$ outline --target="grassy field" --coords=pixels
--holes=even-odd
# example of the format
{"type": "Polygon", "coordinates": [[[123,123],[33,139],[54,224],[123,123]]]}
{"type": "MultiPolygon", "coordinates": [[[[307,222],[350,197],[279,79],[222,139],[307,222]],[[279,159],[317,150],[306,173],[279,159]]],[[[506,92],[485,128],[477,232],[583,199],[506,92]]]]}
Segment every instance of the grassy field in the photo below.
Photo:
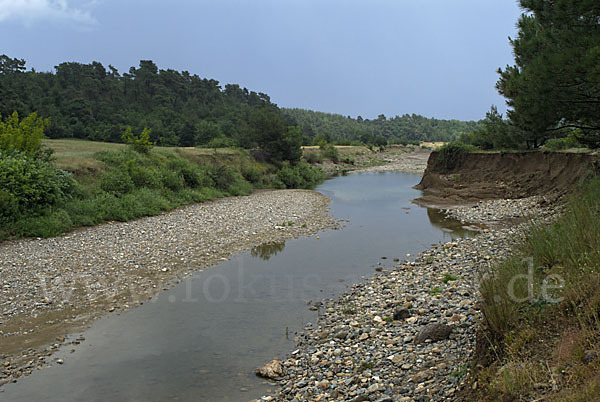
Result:
{"type": "Polygon", "coordinates": [[[29,163],[31,168],[9,170],[6,190],[0,189],[0,240],[23,237],[49,237],[59,235],[78,227],[94,225],[109,221],[125,221],[153,215],[195,202],[202,202],[220,197],[250,194],[254,189],[273,188],[312,188],[325,178],[323,171],[307,164],[269,163],[260,152],[256,153],[258,161],[250,150],[238,149],[207,149],[167,147],[156,147],[146,152],[138,152],[123,144],[108,143],[71,139],[52,140],[47,138],[42,145],[52,150],[51,163],[19,160],[4,161],[10,166],[29,163]],[[35,166],[36,174],[30,174],[35,166]],[[22,171],[30,171],[28,176],[22,171]],[[65,174],[63,170],[73,174],[65,174]]]}
{"type": "MultiPolygon", "coordinates": [[[[43,145],[53,150],[53,160],[58,167],[64,170],[74,173],[84,173],[87,171],[101,169],[105,165],[93,156],[100,151],[118,151],[126,148],[126,144],[101,142],[75,139],[44,139],[43,145]]],[[[240,150],[228,148],[211,149],[165,147],[155,147],[154,149],[160,152],[170,152],[177,153],[186,158],[192,160],[206,160],[218,158],[226,159],[240,155],[240,150]]]]}

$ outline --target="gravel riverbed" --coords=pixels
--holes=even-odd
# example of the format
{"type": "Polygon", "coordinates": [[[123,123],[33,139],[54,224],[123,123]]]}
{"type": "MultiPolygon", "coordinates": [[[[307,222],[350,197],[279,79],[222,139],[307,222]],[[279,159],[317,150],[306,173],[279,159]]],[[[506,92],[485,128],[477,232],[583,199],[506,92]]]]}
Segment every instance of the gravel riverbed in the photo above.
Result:
{"type": "MultiPolygon", "coordinates": [[[[469,362],[475,347],[476,329],[482,317],[477,305],[479,275],[505,259],[528,231],[530,221],[486,230],[475,237],[434,245],[411,260],[410,256],[391,270],[383,270],[355,285],[336,299],[323,300],[317,321],[306,325],[303,332],[295,335],[296,349],[281,362],[280,387],[275,394],[262,397],[262,401],[399,401],[435,401],[458,400],[457,394],[468,372],[469,362]]],[[[552,219],[553,210],[540,196],[527,199],[483,201],[476,206],[459,207],[445,211],[448,215],[472,223],[486,223],[524,217],[546,221],[552,219]]]]}
{"type": "Polygon", "coordinates": [[[334,228],[338,225],[328,212],[329,200],[318,192],[302,190],[283,190],[279,191],[261,191],[245,197],[233,197],[188,206],[157,216],[124,223],[110,223],[76,231],[61,237],[13,241],[0,244],[0,385],[13,381],[51,362],[51,353],[64,343],[78,343],[81,339],[66,339],[64,335],[83,327],[95,318],[114,311],[123,311],[142,303],[156,293],[173,285],[191,273],[215,264],[237,253],[265,243],[314,234],[323,229],[334,228]]]}

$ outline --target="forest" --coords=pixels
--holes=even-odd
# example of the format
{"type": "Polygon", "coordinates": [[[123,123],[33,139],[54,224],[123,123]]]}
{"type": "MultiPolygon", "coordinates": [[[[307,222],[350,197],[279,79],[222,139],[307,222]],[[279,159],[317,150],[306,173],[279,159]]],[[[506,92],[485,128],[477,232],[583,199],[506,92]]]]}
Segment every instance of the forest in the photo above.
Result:
{"type": "Polygon", "coordinates": [[[160,146],[197,146],[216,147],[237,146],[250,149],[260,144],[265,127],[277,128],[280,132],[270,134],[272,140],[285,139],[312,146],[324,138],[327,142],[342,144],[360,143],[381,145],[411,141],[450,141],[477,128],[479,123],[434,119],[413,114],[386,118],[383,114],[372,120],[299,109],[282,109],[272,102],[267,94],[252,91],[235,84],[221,85],[218,81],[170,69],[163,70],[150,60],[142,60],[137,68],[131,67],[128,72],[121,73],[110,64],[107,68],[97,61],[87,64],[66,62],[56,66],[54,72],[37,72],[33,69],[27,71],[25,60],[2,55],[0,59],[0,115],[9,116],[16,110],[21,117],[35,112],[41,117],[51,119],[45,135],[50,138],[79,138],[97,141],[120,142],[123,131],[130,126],[134,132],[140,132],[145,128],[150,129],[150,139],[160,146]],[[301,130],[300,135],[290,128],[298,126],[301,130]]]}
{"type": "Polygon", "coordinates": [[[406,114],[389,118],[381,114],[374,120],[364,119],[360,116],[354,117],[313,111],[296,108],[283,108],[282,112],[290,118],[296,121],[301,128],[303,140],[306,145],[315,144],[322,140],[343,145],[348,145],[355,143],[382,145],[389,143],[399,143],[405,145],[410,142],[433,141],[439,141],[448,142],[478,129],[480,122],[452,120],[442,120],[414,114],[406,114]]]}
{"type": "Polygon", "coordinates": [[[123,131],[130,126],[135,133],[149,128],[151,141],[161,146],[192,146],[203,145],[209,147],[238,146],[252,148],[265,141],[261,136],[278,136],[277,140],[288,140],[287,135],[298,136],[293,130],[287,131],[296,124],[287,120],[278,107],[272,103],[268,95],[251,91],[234,84],[226,84],[223,88],[217,80],[201,78],[186,71],[180,72],[171,69],[161,70],[150,60],[141,60],[138,68],[132,67],[122,74],[110,64],[106,69],[99,61],[88,64],[65,62],[55,67],[55,72],[37,72],[33,69],[26,71],[26,61],[2,55],[0,59],[0,115],[9,116],[16,110],[21,117],[35,112],[41,117],[50,119],[50,125],[44,133],[48,138],[78,138],[99,141],[120,142],[123,131]],[[267,127],[281,131],[276,133],[264,133],[267,127]]]}

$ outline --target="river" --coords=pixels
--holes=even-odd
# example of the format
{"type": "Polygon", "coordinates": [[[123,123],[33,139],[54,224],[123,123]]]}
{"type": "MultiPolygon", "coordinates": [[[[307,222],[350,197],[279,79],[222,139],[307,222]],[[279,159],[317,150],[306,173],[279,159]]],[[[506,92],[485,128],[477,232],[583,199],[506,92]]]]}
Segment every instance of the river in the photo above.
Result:
{"type": "Polygon", "coordinates": [[[373,273],[376,268],[391,269],[396,265],[394,258],[404,259],[437,243],[448,241],[454,236],[470,236],[457,223],[445,220],[443,214],[410,203],[422,193],[411,188],[421,179],[419,175],[387,172],[354,174],[332,178],[316,189],[332,200],[330,207],[334,217],[345,220],[342,229],[321,232],[316,236],[268,244],[236,256],[218,265],[196,273],[172,289],[163,292],[147,303],[126,313],[111,315],[95,322],[91,328],[82,334],[73,334],[72,340],[83,334],[85,340],[72,349],[65,346],[55,355],[65,363],[57,364],[0,388],[0,401],[246,401],[260,397],[275,386],[253,375],[254,369],[276,357],[283,357],[293,349],[294,334],[302,330],[307,323],[317,323],[319,311],[311,311],[307,303],[335,297],[348,286],[373,273]]]}

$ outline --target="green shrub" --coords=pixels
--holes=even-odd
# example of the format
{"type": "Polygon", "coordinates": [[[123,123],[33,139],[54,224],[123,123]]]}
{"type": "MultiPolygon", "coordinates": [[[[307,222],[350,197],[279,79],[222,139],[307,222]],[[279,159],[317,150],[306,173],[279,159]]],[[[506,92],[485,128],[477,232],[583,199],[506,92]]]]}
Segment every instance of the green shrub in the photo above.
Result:
{"type": "Polygon", "coordinates": [[[461,166],[465,159],[466,155],[476,150],[474,146],[464,144],[456,142],[446,144],[439,149],[435,161],[435,168],[441,172],[447,172],[461,166]]]}
{"type": "Polygon", "coordinates": [[[234,140],[230,138],[224,136],[220,136],[212,139],[203,147],[210,148],[228,148],[233,147],[236,145],[234,140]]]}
{"type": "Polygon", "coordinates": [[[260,183],[263,175],[264,174],[263,170],[258,167],[257,164],[242,164],[241,169],[241,173],[244,178],[251,183],[256,184],[260,183]]]}
{"type": "Polygon", "coordinates": [[[57,236],[71,229],[72,227],[72,222],[68,213],[62,209],[58,209],[41,216],[29,217],[18,221],[13,227],[12,233],[19,236],[32,237],[48,237],[57,236]]]}
{"type": "Polygon", "coordinates": [[[4,190],[0,190],[0,217],[11,217],[19,215],[19,208],[18,201],[17,197],[8,191],[4,190]]]}
{"type": "Polygon", "coordinates": [[[147,153],[154,147],[154,143],[150,141],[150,129],[144,128],[142,132],[138,135],[134,135],[132,131],[131,127],[127,127],[127,128],[121,137],[124,143],[129,145],[134,151],[141,153],[147,153]]]}
{"type": "Polygon", "coordinates": [[[133,184],[136,188],[142,187],[153,188],[160,188],[162,185],[162,180],[160,171],[155,168],[150,167],[146,166],[142,166],[134,160],[127,161],[127,172],[130,177],[133,184]]]}
{"type": "Polygon", "coordinates": [[[305,163],[299,163],[293,166],[288,164],[284,164],[277,174],[277,177],[282,184],[287,188],[304,188],[308,189],[313,188],[325,179],[324,172],[319,168],[313,167],[305,163]]]}
{"type": "Polygon", "coordinates": [[[165,169],[161,170],[161,179],[163,187],[173,191],[177,191],[183,189],[185,186],[185,180],[183,174],[177,171],[165,169]]]}
{"type": "Polygon", "coordinates": [[[331,160],[332,162],[337,163],[339,162],[340,158],[339,152],[336,147],[332,144],[327,144],[321,149],[323,149],[322,154],[323,157],[331,160]]]}
{"type": "Polygon", "coordinates": [[[318,163],[322,163],[323,159],[323,157],[321,153],[319,152],[311,152],[307,154],[305,158],[307,163],[313,164],[318,163]]]}
{"type": "Polygon", "coordinates": [[[50,163],[42,160],[36,159],[23,153],[17,152],[10,153],[0,152],[0,218],[13,220],[20,215],[29,214],[36,214],[47,208],[69,199],[75,190],[76,183],[70,174],[59,169],[50,163]]]}
{"type": "Polygon", "coordinates": [[[101,176],[100,183],[100,188],[104,191],[108,193],[112,194],[116,196],[122,196],[126,194],[131,191],[134,187],[133,181],[126,170],[116,168],[112,168],[101,176]]]}
{"type": "Polygon", "coordinates": [[[562,138],[555,138],[547,140],[544,145],[544,148],[551,151],[558,151],[575,147],[579,145],[573,136],[570,136],[562,138]]]}
{"type": "Polygon", "coordinates": [[[49,119],[38,118],[35,112],[31,114],[27,117],[19,121],[18,113],[15,111],[11,116],[7,116],[2,122],[0,119],[0,150],[22,152],[30,156],[34,156],[40,149],[43,136],[44,130],[49,124],[49,119]]]}

